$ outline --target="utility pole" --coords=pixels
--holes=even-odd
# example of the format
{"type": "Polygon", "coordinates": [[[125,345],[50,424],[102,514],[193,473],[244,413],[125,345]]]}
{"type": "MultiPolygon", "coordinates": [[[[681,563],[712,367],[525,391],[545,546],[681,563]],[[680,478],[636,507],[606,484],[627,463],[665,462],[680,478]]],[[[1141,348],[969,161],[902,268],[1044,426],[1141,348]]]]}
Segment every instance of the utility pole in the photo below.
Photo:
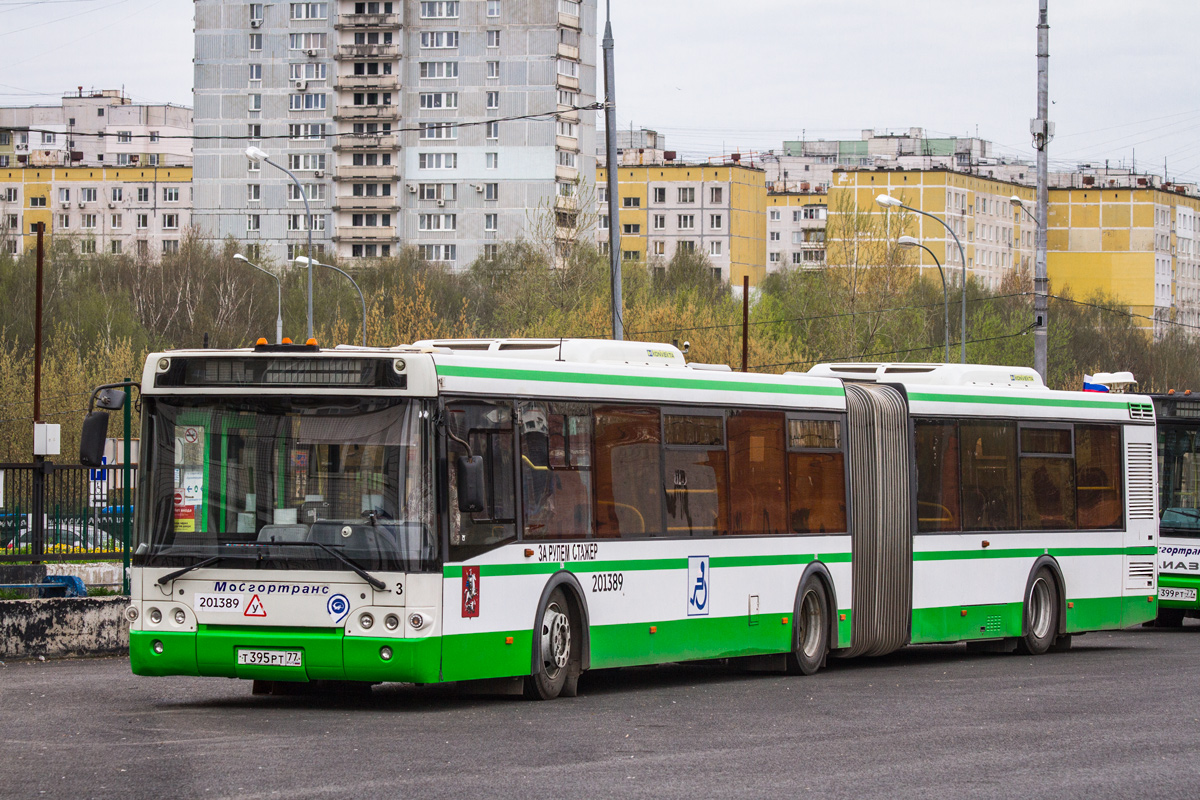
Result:
{"type": "Polygon", "coordinates": [[[45,505],[44,493],[47,465],[36,440],[41,421],[41,377],[42,355],[44,241],[45,223],[39,221],[36,225],[36,279],[35,291],[33,415],[34,419],[34,465],[31,478],[32,487],[30,531],[31,554],[38,559],[33,563],[40,563],[45,551],[45,527],[44,523],[45,505]]]}
{"type": "Polygon", "coordinates": [[[1034,368],[1045,382],[1047,378],[1048,344],[1048,281],[1047,258],[1048,184],[1048,144],[1053,136],[1053,126],[1048,119],[1048,41],[1047,0],[1039,0],[1039,15],[1037,29],[1037,117],[1031,121],[1031,131],[1036,152],[1037,184],[1036,213],[1036,240],[1034,290],[1034,368]]]}
{"type": "Polygon", "coordinates": [[[606,25],[602,45],[605,75],[605,119],[610,261],[611,269],[613,336],[614,340],[623,340],[621,256],[620,245],[620,226],[618,202],[618,169],[616,140],[614,43],[611,24],[611,0],[606,1],[606,25]]]}

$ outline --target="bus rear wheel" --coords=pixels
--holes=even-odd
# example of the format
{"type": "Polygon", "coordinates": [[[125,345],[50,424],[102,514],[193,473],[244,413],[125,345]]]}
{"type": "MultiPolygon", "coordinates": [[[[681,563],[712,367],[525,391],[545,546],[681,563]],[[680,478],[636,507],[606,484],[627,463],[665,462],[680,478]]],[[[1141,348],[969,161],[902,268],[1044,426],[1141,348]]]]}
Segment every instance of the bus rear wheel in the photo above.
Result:
{"type": "Polygon", "coordinates": [[[572,625],[572,610],[562,589],[555,589],[550,595],[542,611],[538,628],[535,632],[534,643],[537,664],[533,674],[525,678],[524,693],[526,698],[536,700],[551,700],[561,695],[574,696],[578,678],[579,645],[577,633],[572,625]]]}
{"type": "Polygon", "coordinates": [[[1170,608],[1164,608],[1160,606],[1157,616],[1153,623],[1153,627],[1168,628],[1175,628],[1182,627],[1184,623],[1185,612],[1184,609],[1170,608]]]}
{"type": "Polygon", "coordinates": [[[812,578],[802,586],[796,614],[794,648],[789,660],[789,671],[811,676],[824,665],[829,648],[830,635],[829,626],[828,596],[823,583],[820,579],[812,578]]]}
{"type": "Polygon", "coordinates": [[[1041,655],[1048,651],[1054,643],[1058,633],[1059,604],[1057,587],[1049,570],[1042,568],[1037,571],[1030,583],[1025,596],[1024,609],[1023,635],[1018,641],[1018,652],[1028,655],[1041,655]]]}

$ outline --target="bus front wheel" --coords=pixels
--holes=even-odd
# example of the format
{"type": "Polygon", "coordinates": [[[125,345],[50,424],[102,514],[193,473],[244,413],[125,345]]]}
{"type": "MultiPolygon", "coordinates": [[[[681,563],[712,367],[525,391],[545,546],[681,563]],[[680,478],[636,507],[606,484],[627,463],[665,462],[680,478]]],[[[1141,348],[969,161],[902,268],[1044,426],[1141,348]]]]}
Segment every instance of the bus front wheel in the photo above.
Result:
{"type": "Polygon", "coordinates": [[[1018,643],[1018,652],[1028,655],[1040,655],[1048,651],[1054,643],[1058,633],[1059,600],[1057,587],[1049,569],[1038,569],[1030,583],[1025,596],[1023,634],[1018,643]]]}
{"type": "Polygon", "coordinates": [[[828,598],[823,582],[817,578],[810,578],[801,589],[795,621],[795,636],[793,653],[789,659],[790,671],[806,675],[815,674],[824,664],[829,648],[830,633],[829,628],[830,624],[828,598]]]}
{"type": "Polygon", "coordinates": [[[528,699],[549,700],[561,696],[574,696],[577,687],[579,654],[578,633],[573,625],[573,612],[562,589],[555,589],[550,595],[543,609],[533,643],[537,654],[535,671],[525,679],[524,694],[528,699]]]}

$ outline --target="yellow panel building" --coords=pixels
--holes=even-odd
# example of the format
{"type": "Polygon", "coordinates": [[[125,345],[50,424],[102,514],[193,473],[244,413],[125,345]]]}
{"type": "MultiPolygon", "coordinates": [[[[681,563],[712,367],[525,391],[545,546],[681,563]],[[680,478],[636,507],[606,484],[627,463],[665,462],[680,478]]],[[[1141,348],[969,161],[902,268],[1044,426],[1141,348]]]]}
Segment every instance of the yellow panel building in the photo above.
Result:
{"type": "Polygon", "coordinates": [[[152,255],[176,252],[191,221],[192,199],[192,167],[52,167],[0,168],[0,250],[15,255],[35,249],[37,224],[42,222],[48,242],[55,239],[60,247],[65,243],[77,252],[152,255]]]}
{"type": "MultiPolygon", "coordinates": [[[[702,165],[669,163],[618,167],[622,259],[631,260],[670,259],[679,248],[705,253],[722,279],[738,287],[747,275],[752,286],[757,285],[766,275],[766,215],[767,195],[763,170],[738,164],[702,165]]],[[[597,183],[600,187],[601,211],[598,239],[603,245],[609,239],[606,198],[607,169],[597,169],[597,183]]]]}

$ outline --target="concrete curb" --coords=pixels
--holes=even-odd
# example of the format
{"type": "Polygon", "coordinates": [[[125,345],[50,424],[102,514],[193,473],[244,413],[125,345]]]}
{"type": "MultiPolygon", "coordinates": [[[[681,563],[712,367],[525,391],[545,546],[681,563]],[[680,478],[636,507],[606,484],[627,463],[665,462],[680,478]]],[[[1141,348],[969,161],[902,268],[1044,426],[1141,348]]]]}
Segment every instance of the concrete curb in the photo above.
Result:
{"type": "Polygon", "coordinates": [[[128,624],[122,613],[130,601],[125,597],[90,597],[0,601],[0,659],[23,659],[124,654],[128,652],[129,642],[128,624]]]}

